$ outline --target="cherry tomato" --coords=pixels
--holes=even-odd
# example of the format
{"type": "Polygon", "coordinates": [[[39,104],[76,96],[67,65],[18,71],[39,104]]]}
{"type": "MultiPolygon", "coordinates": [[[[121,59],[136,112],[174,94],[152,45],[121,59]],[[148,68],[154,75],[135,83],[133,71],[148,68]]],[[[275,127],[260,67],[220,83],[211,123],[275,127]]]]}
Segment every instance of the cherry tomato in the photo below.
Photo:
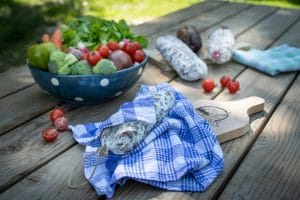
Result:
{"type": "Polygon", "coordinates": [[[55,126],[58,131],[66,131],[68,129],[69,121],[65,116],[63,116],[58,118],[57,118],[54,123],[55,126]]]}
{"type": "Polygon", "coordinates": [[[141,50],[142,48],[140,44],[138,42],[134,41],[135,42],[132,42],[134,46],[135,49],[137,50],[141,50]]]}
{"type": "Polygon", "coordinates": [[[220,80],[220,83],[223,88],[226,87],[229,82],[231,82],[231,80],[232,80],[230,76],[222,76],[220,80]]]}
{"type": "Polygon", "coordinates": [[[58,135],[58,131],[54,128],[49,128],[45,129],[42,133],[42,136],[45,141],[48,142],[53,142],[57,139],[58,135]]]}
{"type": "Polygon", "coordinates": [[[92,51],[91,53],[90,51],[87,55],[87,60],[90,65],[95,66],[102,58],[99,52],[97,51],[92,51]]]}
{"type": "Polygon", "coordinates": [[[136,43],[132,42],[126,42],[124,45],[123,50],[131,56],[133,56],[135,52],[135,51],[139,49],[139,47],[136,43]]]}
{"type": "Polygon", "coordinates": [[[120,49],[120,47],[118,43],[114,41],[111,41],[107,43],[108,48],[113,51],[116,50],[120,49]]]}
{"type": "Polygon", "coordinates": [[[141,62],[145,59],[145,55],[143,51],[141,50],[136,50],[133,56],[133,60],[136,62],[140,63],[141,62]]]}
{"type": "Polygon", "coordinates": [[[237,81],[231,81],[227,84],[227,88],[230,93],[235,93],[239,90],[240,86],[239,82],[237,81]]]}
{"type": "Polygon", "coordinates": [[[57,109],[53,109],[50,113],[50,120],[54,123],[56,119],[65,115],[65,114],[64,110],[63,110],[59,108],[55,108],[57,109]]]}
{"type": "Polygon", "coordinates": [[[97,48],[97,50],[100,54],[102,57],[107,58],[109,55],[111,51],[110,50],[106,45],[101,45],[101,46],[97,48]]]}
{"type": "Polygon", "coordinates": [[[204,91],[208,93],[212,91],[214,89],[215,85],[214,81],[211,79],[205,79],[207,80],[203,80],[202,83],[202,87],[204,91]]]}

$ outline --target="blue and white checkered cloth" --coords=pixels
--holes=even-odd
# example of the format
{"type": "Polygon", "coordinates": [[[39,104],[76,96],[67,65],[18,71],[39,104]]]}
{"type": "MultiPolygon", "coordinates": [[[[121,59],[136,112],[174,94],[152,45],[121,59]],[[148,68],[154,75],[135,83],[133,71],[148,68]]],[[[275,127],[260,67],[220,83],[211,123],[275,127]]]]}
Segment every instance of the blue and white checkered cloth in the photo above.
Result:
{"type": "Polygon", "coordinates": [[[299,71],[300,69],[300,49],[285,44],[267,50],[251,49],[248,51],[240,50],[236,50],[233,55],[233,60],[240,63],[245,65],[256,69],[269,75],[274,76],[282,72],[286,72],[299,71]]]}
{"type": "Polygon", "coordinates": [[[199,192],[205,190],[218,176],[222,172],[224,164],[223,153],[210,125],[196,113],[190,101],[181,94],[176,91],[168,84],[164,83],[156,86],[141,86],[141,88],[132,102],[125,103],[120,107],[119,111],[103,122],[82,125],[70,126],[73,132],[74,139],[81,144],[86,145],[86,149],[84,155],[84,170],[85,176],[96,190],[98,195],[106,195],[109,199],[113,196],[116,184],[124,184],[129,178],[138,181],[167,190],[199,192]],[[175,105],[168,114],[149,134],[136,148],[127,154],[122,156],[109,153],[108,157],[100,157],[95,152],[100,145],[100,136],[103,129],[134,120],[142,120],[151,123],[155,123],[155,109],[153,100],[150,94],[160,90],[170,90],[175,95],[176,99],[175,105]]]}

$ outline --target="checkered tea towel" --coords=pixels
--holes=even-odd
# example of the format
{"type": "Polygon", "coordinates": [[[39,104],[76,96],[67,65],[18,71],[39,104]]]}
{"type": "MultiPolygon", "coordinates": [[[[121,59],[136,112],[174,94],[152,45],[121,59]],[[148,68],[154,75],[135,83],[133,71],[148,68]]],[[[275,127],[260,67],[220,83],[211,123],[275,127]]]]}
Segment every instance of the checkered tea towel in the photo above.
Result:
{"type": "Polygon", "coordinates": [[[249,51],[237,50],[234,52],[233,59],[235,61],[256,69],[269,75],[274,76],[282,72],[287,72],[296,71],[300,70],[300,49],[285,44],[267,50],[251,49],[249,51]]]}
{"type": "Polygon", "coordinates": [[[180,93],[171,88],[169,84],[164,83],[156,86],[142,86],[135,98],[132,102],[125,103],[120,107],[119,111],[106,120],[98,123],[70,126],[73,132],[74,139],[81,144],[86,145],[84,156],[84,170],[85,176],[97,192],[98,195],[106,195],[109,199],[113,196],[116,185],[125,183],[129,178],[138,181],[157,187],[168,190],[181,191],[192,191],[194,192],[203,191],[216,179],[223,169],[224,163],[223,154],[219,144],[210,125],[196,113],[190,101],[180,93]],[[101,144],[100,139],[100,135],[105,128],[136,120],[146,121],[150,123],[156,123],[155,108],[151,94],[160,90],[168,90],[172,92],[176,99],[175,106],[170,110],[168,114],[160,123],[156,125],[140,144],[133,150],[125,155],[116,155],[110,152],[107,157],[101,157],[95,152],[101,144]]]}

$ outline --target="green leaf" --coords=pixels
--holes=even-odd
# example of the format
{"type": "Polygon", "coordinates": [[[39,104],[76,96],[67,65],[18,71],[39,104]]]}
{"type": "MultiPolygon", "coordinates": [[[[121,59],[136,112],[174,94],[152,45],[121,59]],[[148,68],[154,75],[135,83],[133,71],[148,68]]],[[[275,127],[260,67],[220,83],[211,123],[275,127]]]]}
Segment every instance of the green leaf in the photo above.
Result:
{"type": "Polygon", "coordinates": [[[67,48],[72,46],[76,46],[80,42],[86,45],[87,48],[92,49],[96,47],[97,45],[105,43],[109,41],[115,41],[119,42],[123,39],[128,39],[136,41],[140,43],[142,47],[147,47],[147,43],[148,43],[146,38],[142,36],[137,36],[131,32],[125,20],[120,20],[118,23],[112,20],[107,20],[91,16],[86,16],[84,17],[78,18],[71,22],[67,25],[63,25],[61,29],[63,33],[62,36],[64,42],[64,46],[67,48]]]}
{"type": "Polygon", "coordinates": [[[133,40],[139,43],[143,48],[147,48],[148,44],[148,40],[143,36],[138,36],[133,39],[133,40]]]}

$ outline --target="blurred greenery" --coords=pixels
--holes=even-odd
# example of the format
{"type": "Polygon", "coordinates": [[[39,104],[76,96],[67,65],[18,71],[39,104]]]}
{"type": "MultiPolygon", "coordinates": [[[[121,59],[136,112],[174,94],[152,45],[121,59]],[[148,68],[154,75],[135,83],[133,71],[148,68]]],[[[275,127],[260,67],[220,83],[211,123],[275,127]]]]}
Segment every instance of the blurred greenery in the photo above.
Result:
{"type": "Polygon", "coordinates": [[[51,33],[55,27],[62,23],[66,23],[76,17],[84,15],[92,15],[102,17],[108,19],[113,19],[118,20],[123,18],[130,24],[137,24],[175,11],[199,2],[199,0],[172,0],[168,1],[152,0],[94,0],[10,0],[0,0],[0,72],[5,70],[6,67],[20,65],[25,63],[26,57],[26,50],[28,46],[38,41],[43,33],[51,33]]]}
{"type": "MultiPolygon", "coordinates": [[[[203,0],[171,0],[167,1],[157,0],[0,0],[0,72],[11,66],[16,66],[24,64],[26,59],[26,50],[28,46],[38,41],[43,33],[51,33],[55,27],[62,23],[66,23],[78,16],[87,15],[92,15],[102,17],[108,19],[113,19],[118,20],[122,18],[126,20],[129,24],[138,24],[143,22],[175,11],[189,6],[203,0]]],[[[226,0],[229,1],[251,3],[293,8],[300,8],[300,0],[283,0],[279,1],[269,0],[226,0]]]]}

